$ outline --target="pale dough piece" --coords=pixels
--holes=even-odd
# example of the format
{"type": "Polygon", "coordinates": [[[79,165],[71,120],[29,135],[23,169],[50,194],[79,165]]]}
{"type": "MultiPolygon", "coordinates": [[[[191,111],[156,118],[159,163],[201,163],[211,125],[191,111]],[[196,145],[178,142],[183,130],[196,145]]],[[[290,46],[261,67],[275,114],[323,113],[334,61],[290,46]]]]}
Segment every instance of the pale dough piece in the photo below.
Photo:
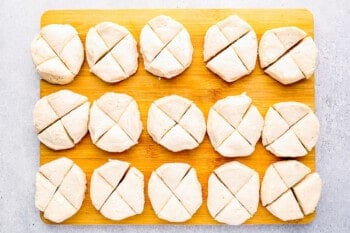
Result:
{"type": "Polygon", "coordinates": [[[185,176],[190,169],[191,168],[189,164],[185,163],[165,163],[156,170],[156,172],[164,181],[171,190],[174,190],[179,184],[185,176]],[[172,175],[175,173],[179,174],[176,176],[172,175]]]}
{"type": "Polygon", "coordinates": [[[309,168],[303,164],[295,160],[287,160],[285,161],[280,161],[273,164],[273,165],[277,172],[283,180],[284,182],[287,186],[289,188],[293,186],[305,177],[305,176],[311,172],[310,168],[309,168]]]}
{"type": "Polygon", "coordinates": [[[35,189],[36,187],[35,196],[35,205],[40,211],[44,211],[52,198],[56,190],[56,186],[51,183],[46,177],[39,173],[36,174],[36,178],[35,189]]]}
{"type": "Polygon", "coordinates": [[[276,200],[279,196],[288,190],[288,188],[284,181],[282,179],[273,165],[270,165],[265,172],[265,174],[262,181],[261,190],[261,201],[263,206],[265,206],[271,203],[276,200]]]}
{"type": "Polygon", "coordinates": [[[31,44],[31,51],[33,60],[37,70],[41,78],[53,84],[67,84],[73,81],[75,76],[78,74],[84,59],[84,55],[83,46],[76,30],[71,25],[65,24],[51,24],[42,28],[31,44]]]}
{"type": "Polygon", "coordinates": [[[188,68],[192,61],[193,48],[189,34],[183,25],[168,16],[160,15],[150,20],[142,29],[140,36],[140,49],[143,56],[145,69],[154,75],[159,77],[163,77],[169,79],[178,75],[188,68]]]}
{"type": "Polygon", "coordinates": [[[225,164],[215,169],[214,173],[210,175],[208,183],[208,197],[207,204],[209,212],[214,219],[220,222],[232,225],[237,225],[241,224],[253,216],[257,210],[259,199],[259,176],[257,172],[246,166],[238,162],[234,161],[225,164]]]}
{"type": "Polygon", "coordinates": [[[302,180],[302,181],[293,187],[293,191],[302,209],[304,214],[306,215],[310,214],[315,211],[317,204],[319,201],[321,193],[322,186],[322,182],[320,177],[318,173],[313,173],[308,175],[302,180]]]}
{"type": "Polygon", "coordinates": [[[233,194],[229,191],[225,185],[219,180],[215,174],[216,173],[212,173],[209,178],[208,183],[208,192],[207,205],[210,215],[215,218],[220,211],[226,206],[228,205],[230,201],[234,198],[233,194]]]}
{"type": "Polygon", "coordinates": [[[295,133],[290,130],[289,130],[272,143],[265,148],[273,154],[279,157],[301,157],[307,155],[308,151],[307,151],[299,140],[295,133]]]}
{"type": "Polygon", "coordinates": [[[289,126],[291,126],[297,122],[305,116],[312,111],[307,105],[299,102],[287,101],[289,102],[282,102],[274,104],[273,107],[277,112],[285,121],[289,126]]]}
{"type": "Polygon", "coordinates": [[[289,101],[291,102],[282,102],[275,104],[271,107],[269,109],[266,115],[262,136],[263,145],[271,152],[275,155],[281,157],[296,157],[305,156],[310,151],[311,151],[316,144],[318,138],[320,125],[316,116],[308,106],[302,103],[289,101]]]}
{"type": "Polygon", "coordinates": [[[297,27],[293,26],[288,26],[290,27],[285,27],[277,28],[272,30],[279,40],[283,45],[286,50],[287,50],[291,48],[300,41],[308,35],[304,32],[304,31],[297,27]]]}
{"type": "Polygon", "coordinates": [[[264,122],[261,115],[255,106],[251,104],[252,102],[251,98],[244,93],[240,95],[227,97],[216,102],[211,108],[209,112],[207,124],[208,134],[211,142],[215,150],[225,157],[249,156],[254,150],[256,144],[260,137],[264,122]]]}
{"type": "Polygon", "coordinates": [[[206,67],[227,82],[232,82],[240,78],[249,74],[254,70],[256,62],[258,42],[254,31],[250,25],[236,15],[232,15],[220,21],[208,29],[204,41],[204,60],[207,64],[206,67]]]}
{"type": "Polygon", "coordinates": [[[312,171],[302,163],[295,160],[284,160],[286,161],[281,161],[271,164],[266,171],[262,182],[261,193],[261,200],[263,205],[274,215],[284,221],[300,219],[314,211],[320,198],[322,183],[318,173],[309,173],[312,171]]]}
{"type": "Polygon", "coordinates": [[[284,221],[288,221],[293,220],[302,219],[304,216],[299,206],[297,201],[294,196],[291,190],[289,190],[285,193],[275,201],[266,207],[269,211],[271,213],[275,216],[284,221]]]}
{"type": "Polygon", "coordinates": [[[247,210],[242,206],[236,198],[233,198],[231,202],[226,206],[224,208],[215,218],[216,221],[224,223],[231,225],[239,225],[243,223],[250,218],[251,218],[251,216],[247,210]]]}
{"type": "Polygon", "coordinates": [[[199,146],[199,144],[203,141],[206,130],[205,120],[203,114],[197,106],[191,101],[183,97],[175,95],[171,95],[159,99],[153,102],[148,112],[147,127],[148,132],[152,139],[169,150],[175,152],[193,149],[199,146]]]}
{"type": "Polygon", "coordinates": [[[159,218],[171,222],[184,222],[191,218],[202,204],[202,190],[195,171],[190,165],[183,163],[165,163],[154,171],[153,171],[148,184],[148,194],[154,211],[159,218]]]}
{"type": "Polygon", "coordinates": [[[93,104],[90,110],[89,130],[92,141],[96,146],[103,150],[110,152],[122,152],[137,144],[142,131],[142,123],[140,119],[140,113],[136,101],[131,97],[125,94],[111,92],[107,92],[97,100],[93,104]]]}
{"type": "Polygon", "coordinates": [[[246,68],[239,58],[235,51],[232,47],[228,47],[223,51],[207,62],[206,67],[227,82],[232,82],[244,76],[249,74],[248,70],[246,68]]]}
{"type": "Polygon", "coordinates": [[[140,171],[126,162],[117,160],[109,160],[108,162],[95,169],[91,177],[90,196],[94,207],[105,217],[112,220],[121,220],[143,212],[144,204],[144,176],[140,171]]]}
{"type": "Polygon", "coordinates": [[[281,83],[285,85],[289,84],[294,83],[304,78],[303,74],[294,60],[289,54],[286,54],[266,69],[264,71],[273,78],[281,83]]]}
{"type": "Polygon", "coordinates": [[[129,31],[124,27],[111,22],[102,22],[89,29],[86,38],[86,45],[85,43],[87,60],[91,71],[102,80],[109,83],[116,83],[128,78],[136,72],[138,67],[138,54],[136,46],[137,43],[129,31]]]}
{"type": "Polygon", "coordinates": [[[289,128],[289,126],[282,116],[273,108],[270,107],[266,113],[264,125],[262,133],[262,142],[265,147],[273,142],[286,132],[289,128]]]}
{"type": "Polygon", "coordinates": [[[117,221],[120,220],[133,216],[136,214],[132,209],[123,199],[118,193],[119,192],[113,192],[108,198],[100,210],[100,213],[105,217],[109,219],[117,221]]]}
{"type": "Polygon", "coordinates": [[[305,78],[307,79],[312,76],[316,67],[317,53],[317,48],[311,37],[307,37],[307,33],[296,27],[283,27],[269,30],[264,33],[260,41],[259,48],[259,54],[260,64],[266,73],[281,83],[285,85],[294,83],[305,78]]]}
{"type": "Polygon", "coordinates": [[[86,176],[79,166],[77,166],[72,160],[62,157],[52,161],[41,166],[38,173],[36,175],[36,183],[35,204],[38,209],[44,213],[44,217],[52,222],[59,223],[64,221],[77,213],[80,208],[85,197],[86,185],[86,176]]]}
{"type": "Polygon", "coordinates": [[[313,74],[315,70],[318,53],[317,47],[311,37],[307,37],[297,46],[290,51],[290,53],[297,65],[304,75],[306,79],[310,78],[313,74]]]}
{"type": "Polygon", "coordinates": [[[300,29],[296,27],[283,27],[279,28],[268,30],[263,34],[259,44],[259,54],[260,64],[263,69],[268,66],[274,62],[280,57],[288,50],[299,42],[306,37],[306,33],[300,29]]]}
{"type": "Polygon", "coordinates": [[[90,104],[86,97],[68,90],[62,90],[43,97],[36,104],[33,111],[33,117],[34,125],[40,141],[53,150],[62,150],[71,148],[81,141],[82,138],[86,135],[89,116],[89,108],[90,104]]]}

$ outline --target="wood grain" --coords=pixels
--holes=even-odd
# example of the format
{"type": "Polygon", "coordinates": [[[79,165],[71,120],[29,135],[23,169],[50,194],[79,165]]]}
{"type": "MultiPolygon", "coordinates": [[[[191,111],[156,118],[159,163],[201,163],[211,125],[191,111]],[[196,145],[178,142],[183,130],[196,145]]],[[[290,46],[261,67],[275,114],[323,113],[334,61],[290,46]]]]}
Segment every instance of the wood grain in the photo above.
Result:
{"type": "MultiPolygon", "coordinates": [[[[232,14],[236,14],[248,22],[255,30],[259,39],[265,30],[283,26],[298,26],[313,37],[313,16],[309,11],[301,9],[171,9],[131,9],[127,10],[66,10],[48,11],[41,17],[41,26],[56,23],[65,23],[70,24],[78,30],[81,39],[85,44],[85,35],[91,26],[104,21],[112,21],[128,28],[138,42],[141,28],[147,21],[160,14],[167,14],[182,23],[190,33],[194,49],[193,61],[190,67],[181,75],[171,80],[158,79],[145,71],[142,58],[139,59],[139,67],[136,74],[123,82],[113,85],[105,83],[89,72],[88,66],[85,60],[80,72],[73,83],[64,86],[52,85],[44,81],[40,82],[40,95],[44,96],[65,88],[87,96],[90,101],[94,101],[107,91],[112,91],[125,93],[134,97],[138,103],[144,128],[146,128],[146,123],[148,108],[155,99],[171,94],[177,94],[193,100],[202,111],[206,118],[210,108],[216,101],[229,95],[235,95],[245,92],[252,98],[254,103],[263,115],[272,104],[282,101],[301,101],[314,109],[314,77],[289,86],[283,86],[263,73],[258,64],[252,74],[231,84],[225,82],[206,69],[202,56],[203,50],[203,40],[207,29],[218,21],[232,14]]],[[[85,171],[88,181],[87,193],[81,209],[77,214],[62,224],[168,224],[157,218],[152,209],[147,194],[147,183],[152,171],[165,162],[186,162],[192,165],[196,170],[203,189],[203,204],[193,218],[183,224],[218,224],[210,216],[206,206],[208,176],[215,168],[226,162],[234,160],[240,161],[258,171],[262,180],[265,169],[272,163],[279,159],[265,150],[260,140],[252,157],[232,159],[222,157],[214,151],[207,136],[202,144],[195,150],[176,153],[172,153],[152,141],[144,129],[138,145],[123,153],[106,153],[93,145],[88,134],[74,149],[57,152],[53,151],[40,144],[40,164],[45,163],[62,156],[66,156],[72,159],[85,171]],[[145,177],[145,208],[143,214],[120,221],[112,221],[105,218],[95,210],[91,203],[89,192],[89,182],[93,169],[105,163],[109,158],[128,161],[142,171],[145,177]]],[[[284,223],[273,216],[263,207],[259,205],[258,212],[245,224],[280,224],[284,223]]],[[[299,159],[313,170],[315,169],[315,149],[303,158],[299,159]]],[[[290,222],[295,224],[308,223],[314,219],[315,213],[299,221],[290,222]]]]}

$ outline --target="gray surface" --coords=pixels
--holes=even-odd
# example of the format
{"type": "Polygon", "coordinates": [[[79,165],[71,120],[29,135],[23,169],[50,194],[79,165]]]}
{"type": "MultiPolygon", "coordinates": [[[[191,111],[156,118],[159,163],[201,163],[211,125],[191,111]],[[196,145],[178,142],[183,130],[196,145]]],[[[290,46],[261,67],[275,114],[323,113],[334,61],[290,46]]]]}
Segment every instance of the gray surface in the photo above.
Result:
{"type": "Polygon", "coordinates": [[[1,28],[0,33],[0,78],[1,82],[0,93],[0,133],[0,232],[114,232],[118,231],[135,232],[179,231],[186,232],[194,231],[203,232],[226,232],[230,231],[249,232],[295,232],[299,231],[322,232],[350,232],[350,181],[349,177],[350,153],[350,119],[347,115],[350,111],[350,75],[349,71],[350,59],[350,4],[349,0],[329,1],[280,1],[276,0],[232,1],[183,1],[145,1],[128,0],[123,2],[102,0],[40,1],[29,0],[25,1],[1,0],[0,5],[1,28]],[[50,9],[81,8],[140,8],[138,7],[159,8],[214,8],[303,7],[307,8],[313,12],[315,19],[315,32],[316,42],[320,50],[318,67],[316,73],[317,114],[322,125],[320,138],[317,147],[317,169],[324,181],[324,188],[316,219],[312,224],[301,226],[242,226],[238,227],[220,226],[203,226],[197,227],[175,226],[50,226],[42,223],[34,206],[34,175],[38,168],[39,159],[38,142],[32,124],[32,109],[39,96],[39,82],[30,57],[29,46],[31,41],[39,28],[40,15],[46,10],[50,9]]]}

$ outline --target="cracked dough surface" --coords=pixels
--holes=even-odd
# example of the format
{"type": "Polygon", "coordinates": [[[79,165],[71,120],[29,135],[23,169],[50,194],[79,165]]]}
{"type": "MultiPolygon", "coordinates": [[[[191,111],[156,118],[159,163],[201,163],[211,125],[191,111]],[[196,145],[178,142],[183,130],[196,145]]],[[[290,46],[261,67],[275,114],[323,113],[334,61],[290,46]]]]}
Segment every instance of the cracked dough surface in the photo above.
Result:
{"type": "Polygon", "coordinates": [[[311,77],[315,71],[318,51],[313,39],[300,29],[296,27],[284,27],[267,30],[263,35],[259,44],[259,54],[260,66],[265,70],[263,71],[276,80],[285,85],[294,83],[303,79],[307,79],[311,77]]]}
{"type": "Polygon", "coordinates": [[[227,97],[218,101],[210,108],[207,123],[207,129],[210,141],[215,150],[223,156],[230,157],[249,156],[255,150],[255,146],[261,135],[263,124],[263,119],[257,108],[252,103],[251,98],[244,93],[240,95],[227,97]]]}
{"type": "Polygon", "coordinates": [[[271,106],[266,114],[264,126],[262,134],[262,141],[267,150],[279,157],[299,157],[307,155],[308,152],[311,151],[316,144],[318,138],[320,125],[318,119],[311,109],[305,104],[297,102],[281,102],[271,106]]]}
{"type": "Polygon", "coordinates": [[[48,147],[54,150],[60,150],[69,149],[73,147],[86,135],[89,116],[89,108],[90,104],[85,96],[73,92],[68,90],[62,90],[43,97],[37,102],[34,108],[33,115],[34,126],[37,134],[40,141],[48,147]]]}
{"type": "Polygon", "coordinates": [[[116,160],[109,160],[108,162],[95,169],[91,178],[90,195],[93,206],[105,217],[112,220],[121,220],[142,213],[144,208],[144,176],[138,169],[132,166],[127,162],[116,160]]]}
{"type": "Polygon", "coordinates": [[[192,61],[193,48],[189,34],[182,24],[167,16],[163,15],[159,15],[148,22],[142,29],[140,36],[140,49],[143,57],[145,69],[154,75],[159,77],[163,77],[169,79],[181,74],[184,70],[188,68],[192,61]]]}
{"type": "Polygon", "coordinates": [[[137,44],[131,33],[124,27],[111,22],[102,22],[90,28],[87,34],[85,44],[87,61],[90,68],[90,71],[104,81],[110,83],[116,83],[128,78],[136,72],[138,67],[138,59],[137,44]]]}
{"type": "Polygon", "coordinates": [[[153,102],[150,107],[148,114],[147,127],[148,132],[154,141],[171,151],[176,152],[184,150],[190,150],[198,147],[204,138],[206,130],[205,120],[202,112],[193,102],[183,97],[176,95],[172,95],[163,97],[153,102]]]}
{"type": "Polygon", "coordinates": [[[268,211],[281,220],[286,221],[301,219],[306,215],[308,215],[315,211],[316,208],[321,195],[322,183],[320,176],[316,172],[312,173],[310,169],[300,162],[293,160],[284,160],[286,161],[281,161],[271,164],[267,169],[263,178],[261,188],[261,199],[262,205],[266,207],[268,211]]]}
{"type": "Polygon", "coordinates": [[[215,170],[210,176],[208,182],[208,195],[207,206],[210,214],[216,221],[232,225],[240,225],[253,216],[257,211],[259,200],[259,176],[257,172],[239,162],[234,161],[226,163],[215,169],[215,170]]]}
{"type": "Polygon", "coordinates": [[[152,207],[156,215],[161,219],[171,222],[184,222],[190,219],[200,207],[202,203],[202,189],[197,177],[195,169],[186,163],[165,163],[152,172],[148,185],[148,193],[152,207]]]}
{"type": "Polygon", "coordinates": [[[83,45],[75,28],[67,24],[51,24],[42,28],[39,33],[34,39],[31,44],[31,52],[33,61],[38,72],[41,78],[52,84],[67,84],[73,81],[75,76],[79,73],[84,57],[83,45]]]}
{"type": "Polygon", "coordinates": [[[206,67],[227,82],[232,82],[251,73],[254,69],[256,64],[258,44],[256,34],[251,26],[246,22],[236,15],[231,15],[212,26],[207,30],[204,41],[204,60],[206,63],[206,67]]]}
{"type": "Polygon", "coordinates": [[[36,176],[35,206],[41,211],[44,212],[44,218],[56,223],[62,222],[69,218],[78,212],[85,197],[86,185],[86,178],[85,174],[78,165],[71,160],[65,157],[60,158],[52,161],[41,166],[36,176]]]}
{"type": "Polygon", "coordinates": [[[142,131],[142,123],[140,119],[140,114],[137,103],[131,96],[124,94],[111,92],[107,92],[97,100],[93,104],[90,110],[89,130],[92,142],[100,149],[110,152],[122,152],[137,144],[142,131]]]}

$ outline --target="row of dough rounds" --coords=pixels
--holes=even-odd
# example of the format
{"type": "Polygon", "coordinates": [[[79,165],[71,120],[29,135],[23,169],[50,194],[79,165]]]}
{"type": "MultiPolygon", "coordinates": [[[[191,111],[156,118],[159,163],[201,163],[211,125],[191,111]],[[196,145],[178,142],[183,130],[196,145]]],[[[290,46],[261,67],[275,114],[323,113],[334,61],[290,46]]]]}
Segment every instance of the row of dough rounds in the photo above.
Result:
{"type": "MultiPolygon", "coordinates": [[[[267,150],[279,157],[297,157],[304,156],[313,149],[317,141],[319,132],[319,123],[317,117],[309,107],[304,104],[296,102],[281,102],[270,107],[265,117],[265,122],[258,110],[252,103],[252,99],[244,93],[236,96],[230,96],[217,101],[209,110],[207,125],[201,111],[192,101],[180,96],[172,95],[158,99],[152,103],[149,109],[147,123],[147,131],[154,141],[173,152],[193,149],[199,146],[207,131],[212,145],[217,152],[223,156],[230,157],[249,156],[254,152],[256,144],[262,134],[262,141],[267,150]]],[[[68,90],[61,90],[40,99],[35,106],[33,116],[35,128],[40,141],[53,150],[60,150],[72,148],[85,136],[88,130],[92,141],[98,148],[110,152],[122,152],[137,144],[143,128],[137,103],[133,98],[128,95],[110,92],[106,93],[94,102],[91,107],[86,97],[68,90]]]]}
{"type": "MultiPolygon", "coordinates": [[[[211,26],[206,33],[204,41],[204,58],[207,68],[227,82],[232,82],[251,73],[255,68],[258,51],[261,66],[267,74],[283,84],[290,84],[305,78],[311,77],[315,70],[317,57],[317,48],[311,37],[297,27],[285,27],[272,29],[265,32],[262,37],[258,48],[258,44],[256,34],[251,26],[236,15],[232,15],[211,26]]],[[[189,33],[182,24],[167,16],[161,15],[150,20],[142,29],[140,35],[140,48],[146,70],[156,76],[170,79],[180,74],[189,67],[192,61],[193,49],[189,33]]],[[[86,36],[86,56],[90,71],[104,81],[111,83],[119,82],[131,76],[138,70],[138,59],[137,44],[131,33],[124,27],[111,22],[103,22],[90,28],[86,36]]],[[[32,57],[38,72],[42,79],[54,84],[69,84],[79,72],[84,59],[84,49],[77,32],[71,25],[52,24],[43,27],[31,44],[32,57]]]]}
{"type": "MultiPolygon", "coordinates": [[[[295,160],[287,160],[274,163],[267,168],[260,188],[258,172],[236,161],[226,163],[215,169],[208,179],[208,190],[207,207],[211,216],[218,222],[234,225],[242,224],[253,216],[257,211],[260,191],[262,205],[275,216],[284,221],[301,219],[305,216],[314,212],[320,197],[322,185],[318,173],[311,173],[310,169],[303,164],[295,160]]],[[[108,162],[95,169],[91,177],[90,188],[90,195],[93,206],[105,217],[112,220],[121,220],[139,214],[143,212],[145,200],[144,193],[144,176],[139,170],[127,162],[116,160],[109,160],[108,162]]],[[[148,185],[148,194],[153,209],[158,218],[171,222],[184,222],[192,218],[202,204],[202,187],[198,180],[195,169],[186,163],[165,163],[152,172],[148,185]]],[[[83,171],[70,159],[63,157],[41,166],[36,176],[36,185],[35,204],[38,209],[43,212],[45,218],[57,223],[65,221],[79,211],[85,197],[86,185],[86,177],[83,171]]]]}

